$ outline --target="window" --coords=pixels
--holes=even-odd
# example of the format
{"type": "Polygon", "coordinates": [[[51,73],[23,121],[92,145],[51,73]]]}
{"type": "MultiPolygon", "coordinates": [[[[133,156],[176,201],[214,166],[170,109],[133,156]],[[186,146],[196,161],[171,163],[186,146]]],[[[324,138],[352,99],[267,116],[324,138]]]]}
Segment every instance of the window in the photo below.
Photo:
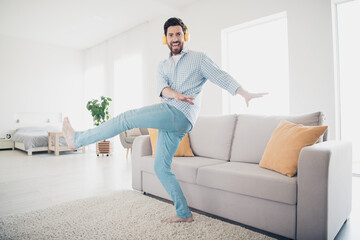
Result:
{"type": "Polygon", "coordinates": [[[121,113],[128,110],[138,108],[143,106],[143,82],[143,74],[142,54],[131,54],[129,55],[125,55],[120,58],[116,61],[114,65],[115,95],[115,108],[117,113],[121,113]]]}
{"type": "Polygon", "coordinates": [[[85,82],[85,99],[88,101],[92,99],[99,98],[99,96],[104,95],[104,85],[105,77],[104,66],[99,64],[99,65],[94,66],[85,70],[85,76],[84,74],[85,82]]]}
{"type": "Polygon", "coordinates": [[[357,86],[360,79],[360,30],[359,26],[360,20],[360,0],[341,3],[336,5],[337,17],[338,60],[338,93],[339,97],[338,101],[340,107],[339,109],[340,127],[339,131],[341,140],[351,141],[353,145],[353,173],[360,175],[360,143],[358,135],[360,131],[360,113],[357,108],[357,104],[360,100],[357,86]]]}
{"type": "Polygon", "coordinates": [[[239,97],[233,97],[228,92],[223,91],[223,114],[238,113],[265,114],[289,114],[289,89],[288,56],[287,21],[285,12],[252,21],[222,30],[222,55],[223,69],[232,75],[243,87],[249,91],[258,92],[267,92],[270,94],[262,99],[256,99],[250,102],[250,108],[246,108],[243,100],[239,97]]]}

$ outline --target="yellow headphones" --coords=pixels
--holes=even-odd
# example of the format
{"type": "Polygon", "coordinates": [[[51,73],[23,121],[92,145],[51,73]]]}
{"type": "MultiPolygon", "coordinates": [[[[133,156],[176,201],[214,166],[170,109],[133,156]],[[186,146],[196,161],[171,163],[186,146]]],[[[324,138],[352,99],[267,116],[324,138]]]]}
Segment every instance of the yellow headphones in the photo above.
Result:
{"type": "MultiPolygon", "coordinates": [[[[190,34],[188,29],[186,25],[185,24],[186,32],[184,36],[185,43],[186,41],[187,43],[190,39],[190,34]]],[[[166,45],[167,45],[167,39],[165,35],[166,34],[163,34],[162,41],[163,44],[166,45]]]]}

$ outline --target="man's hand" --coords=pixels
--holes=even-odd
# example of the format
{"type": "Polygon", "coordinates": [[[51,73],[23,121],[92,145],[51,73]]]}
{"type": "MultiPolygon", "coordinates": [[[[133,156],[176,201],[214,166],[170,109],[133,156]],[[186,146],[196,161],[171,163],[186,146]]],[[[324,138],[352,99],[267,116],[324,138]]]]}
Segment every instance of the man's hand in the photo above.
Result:
{"type": "Polygon", "coordinates": [[[241,95],[244,99],[246,103],[247,107],[249,107],[249,103],[252,99],[257,98],[259,98],[264,97],[262,96],[269,94],[267,93],[251,93],[247,91],[240,87],[239,87],[236,92],[237,94],[241,95]]]}
{"type": "Polygon", "coordinates": [[[188,104],[194,105],[194,103],[190,100],[194,100],[194,98],[190,96],[185,95],[180,93],[177,93],[174,98],[176,102],[177,101],[180,101],[178,100],[185,102],[190,103],[188,104]]]}
{"type": "Polygon", "coordinates": [[[165,87],[162,92],[162,96],[166,97],[167,98],[172,98],[176,100],[174,101],[180,101],[178,100],[185,102],[189,103],[189,104],[193,105],[195,104],[191,101],[194,100],[194,97],[188,96],[180,93],[168,87],[165,87]]]}

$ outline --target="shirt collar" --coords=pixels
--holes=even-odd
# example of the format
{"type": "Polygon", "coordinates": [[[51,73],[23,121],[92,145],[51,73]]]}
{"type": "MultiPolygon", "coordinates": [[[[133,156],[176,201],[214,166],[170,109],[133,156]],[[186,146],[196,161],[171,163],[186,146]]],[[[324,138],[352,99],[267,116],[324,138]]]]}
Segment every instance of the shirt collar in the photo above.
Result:
{"type": "MultiPolygon", "coordinates": [[[[189,52],[189,49],[186,47],[185,46],[181,52],[182,56],[183,55],[189,52]]],[[[171,51],[169,54],[169,58],[172,57],[171,51]]]]}

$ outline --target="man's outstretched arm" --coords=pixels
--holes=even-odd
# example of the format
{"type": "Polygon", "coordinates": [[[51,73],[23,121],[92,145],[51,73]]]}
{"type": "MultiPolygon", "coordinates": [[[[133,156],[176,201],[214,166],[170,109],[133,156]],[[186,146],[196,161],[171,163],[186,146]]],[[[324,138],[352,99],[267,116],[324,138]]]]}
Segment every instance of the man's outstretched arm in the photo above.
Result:
{"type": "Polygon", "coordinates": [[[247,106],[248,107],[251,100],[255,98],[259,98],[262,97],[268,93],[252,93],[247,91],[243,88],[241,86],[232,76],[218,67],[208,56],[204,55],[204,57],[202,61],[201,70],[205,78],[208,79],[217,85],[226,90],[233,95],[239,94],[239,95],[243,97],[247,106]]]}
{"type": "Polygon", "coordinates": [[[180,93],[174,90],[169,87],[166,87],[162,90],[161,95],[164,97],[168,98],[172,98],[176,100],[177,101],[181,101],[186,102],[192,105],[194,105],[195,104],[191,101],[194,100],[194,97],[188,96],[180,93]]]}
{"type": "Polygon", "coordinates": [[[241,95],[244,99],[247,106],[248,108],[249,106],[250,99],[251,100],[255,98],[259,98],[264,97],[262,96],[269,94],[267,93],[251,93],[247,91],[240,86],[236,91],[236,95],[237,94],[241,95]]]}

